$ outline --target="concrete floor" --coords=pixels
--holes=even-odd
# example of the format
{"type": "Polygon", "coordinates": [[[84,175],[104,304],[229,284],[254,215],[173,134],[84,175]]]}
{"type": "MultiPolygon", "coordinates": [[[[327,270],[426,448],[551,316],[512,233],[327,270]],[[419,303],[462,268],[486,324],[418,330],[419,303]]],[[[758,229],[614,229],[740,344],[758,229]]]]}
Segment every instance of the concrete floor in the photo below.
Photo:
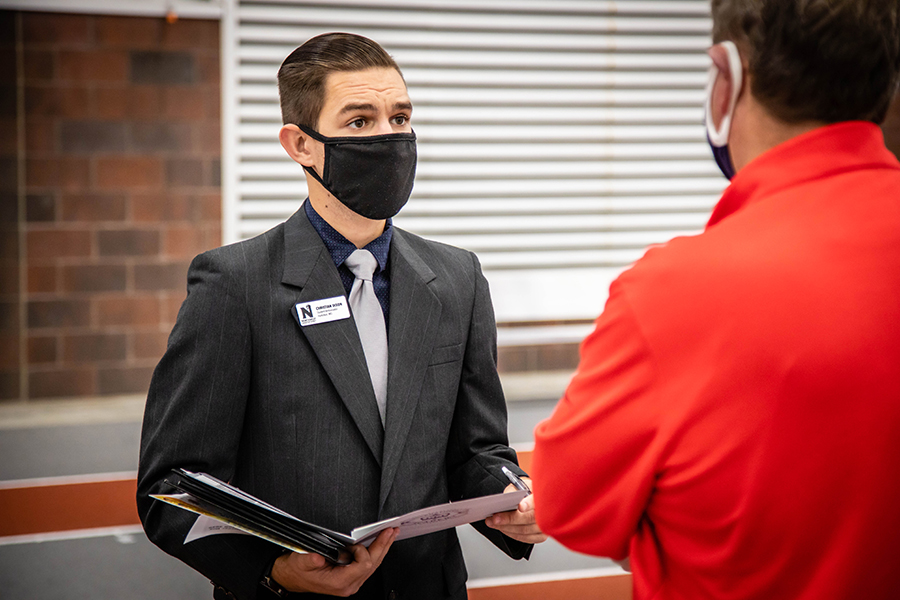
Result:
{"type": "MultiPolygon", "coordinates": [[[[126,528],[96,537],[10,544],[0,539],[0,598],[7,600],[66,600],[145,599],[190,600],[211,598],[211,589],[207,579],[155,548],[138,528],[126,528]]],[[[97,473],[136,471],[140,426],[136,399],[122,399],[122,406],[111,414],[90,419],[59,417],[22,419],[10,418],[9,407],[0,412],[0,481],[97,473]]],[[[550,541],[536,548],[530,561],[511,561],[469,527],[462,527],[459,532],[471,580],[612,567],[611,561],[575,554],[550,541]]],[[[533,427],[551,412],[559,395],[554,392],[562,379],[544,381],[544,399],[534,398],[541,385],[526,381],[521,395],[514,392],[509,403],[510,439],[513,444],[531,444],[533,427]]]]}

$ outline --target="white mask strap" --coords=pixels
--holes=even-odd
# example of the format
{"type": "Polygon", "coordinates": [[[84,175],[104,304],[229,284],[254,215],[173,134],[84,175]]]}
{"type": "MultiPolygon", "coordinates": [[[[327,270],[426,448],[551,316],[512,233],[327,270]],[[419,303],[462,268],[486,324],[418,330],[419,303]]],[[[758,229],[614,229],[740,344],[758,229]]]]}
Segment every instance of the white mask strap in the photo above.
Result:
{"type": "Polygon", "coordinates": [[[719,72],[715,64],[711,65],[709,81],[706,92],[706,104],[705,109],[706,127],[710,142],[717,147],[727,146],[733,112],[742,87],[742,65],[740,56],[736,45],[730,41],[724,41],[719,44],[726,50],[730,70],[732,78],[731,96],[727,113],[723,117],[719,129],[716,129],[713,120],[711,108],[712,94],[719,72]]]}

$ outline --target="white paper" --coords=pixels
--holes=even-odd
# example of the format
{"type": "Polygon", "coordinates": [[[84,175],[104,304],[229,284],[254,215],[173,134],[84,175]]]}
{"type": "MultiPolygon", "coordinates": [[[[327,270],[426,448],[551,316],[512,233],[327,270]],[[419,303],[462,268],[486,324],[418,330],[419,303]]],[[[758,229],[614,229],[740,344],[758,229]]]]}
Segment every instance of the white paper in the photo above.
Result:
{"type": "Polygon", "coordinates": [[[397,526],[399,530],[396,540],[415,537],[482,520],[494,514],[515,509],[521,500],[530,494],[524,490],[469,499],[456,502],[451,502],[418,510],[397,517],[354,529],[350,537],[367,546],[371,543],[380,531],[397,526]]]}
{"type": "Polygon", "coordinates": [[[235,533],[248,535],[252,535],[238,528],[208,516],[200,514],[187,535],[184,542],[186,544],[192,541],[211,535],[229,533],[235,533]]]}

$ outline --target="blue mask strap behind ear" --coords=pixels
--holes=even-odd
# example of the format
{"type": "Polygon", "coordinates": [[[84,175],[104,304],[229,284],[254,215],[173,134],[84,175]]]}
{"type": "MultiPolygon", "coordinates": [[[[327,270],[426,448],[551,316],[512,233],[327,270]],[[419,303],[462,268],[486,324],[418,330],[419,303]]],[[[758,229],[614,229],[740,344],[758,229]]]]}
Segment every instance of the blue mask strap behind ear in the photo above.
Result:
{"type": "Polygon", "coordinates": [[[711,148],[716,163],[724,175],[730,180],[735,176],[736,172],[729,152],[728,141],[733,113],[741,88],[743,77],[742,65],[738,49],[734,43],[726,40],[719,44],[726,50],[729,68],[732,80],[732,86],[727,113],[723,115],[718,130],[713,123],[711,110],[712,94],[719,72],[718,68],[714,64],[710,70],[710,77],[706,92],[705,114],[704,118],[707,140],[711,148]]]}

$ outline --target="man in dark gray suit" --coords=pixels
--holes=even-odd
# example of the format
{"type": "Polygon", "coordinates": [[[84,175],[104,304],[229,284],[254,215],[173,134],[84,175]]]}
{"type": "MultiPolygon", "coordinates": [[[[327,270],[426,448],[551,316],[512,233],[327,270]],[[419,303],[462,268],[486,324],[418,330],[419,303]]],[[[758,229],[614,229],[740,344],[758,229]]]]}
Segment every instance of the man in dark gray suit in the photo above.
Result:
{"type": "MultiPolygon", "coordinates": [[[[286,222],[253,239],[204,253],[194,259],[188,274],[188,292],[165,353],[154,374],[144,416],[137,507],[150,540],[213,580],[216,598],[288,597],[294,592],[362,598],[466,599],[466,571],[455,529],[394,543],[395,530],[385,530],[369,548],[355,546],[353,564],[335,568],[318,555],[289,553],[266,541],[247,535],[212,535],[184,544],[195,517],[149,497],[171,490],[163,480],[173,467],[209,473],[304,519],[341,531],[434,504],[500,492],[510,487],[501,466],[523,475],[507,442],[505,404],[496,369],[495,325],[487,284],[473,253],[426,240],[391,226],[390,219],[409,198],[415,169],[415,137],[410,124],[412,108],[400,70],[380,46],[364,37],[331,33],[311,39],[285,59],[278,76],[284,122],[279,138],[289,155],[306,170],[310,199],[286,222]],[[366,288],[381,333],[372,338],[357,303],[366,288]],[[374,275],[354,276],[358,248],[375,267],[374,275]]],[[[511,558],[528,557],[532,543],[545,539],[535,524],[530,496],[516,510],[493,517],[475,526],[511,558]]]]}

